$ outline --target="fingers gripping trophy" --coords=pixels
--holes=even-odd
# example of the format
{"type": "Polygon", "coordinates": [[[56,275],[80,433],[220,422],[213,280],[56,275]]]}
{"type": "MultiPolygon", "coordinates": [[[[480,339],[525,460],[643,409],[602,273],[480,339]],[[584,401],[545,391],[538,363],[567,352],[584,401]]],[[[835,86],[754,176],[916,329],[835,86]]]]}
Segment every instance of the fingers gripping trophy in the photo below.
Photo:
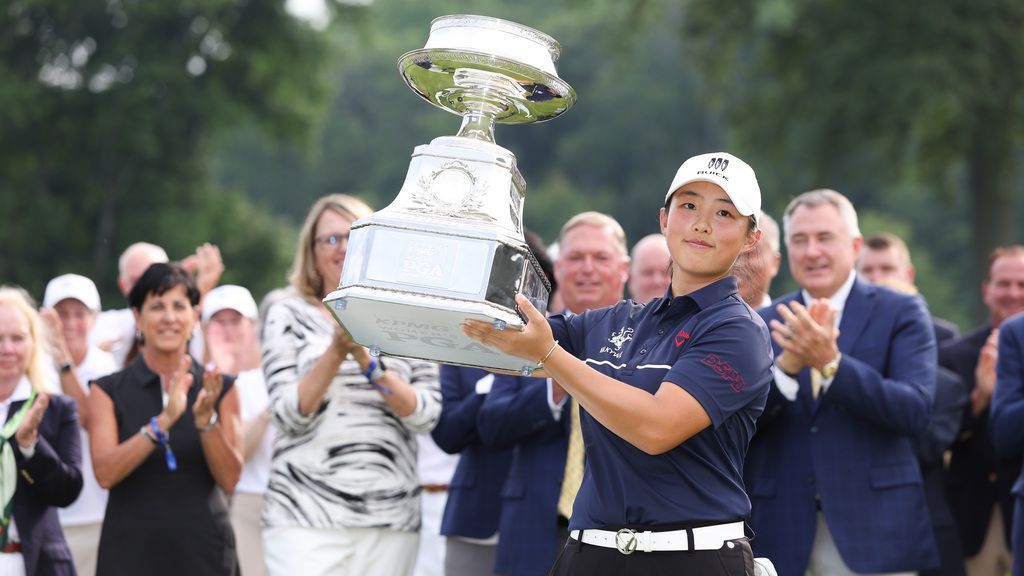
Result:
{"type": "Polygon", "coordinates": [[[406,179],[397,197],[387,208],[353,223],[340,286],[323,300],[339,323],[374,355],[387,354],[489,369],[518,371],[529,375],[535,366],[465,337],[458,326],[467,318],[491,322],[499,329],[522,329],[525,319],[515,305],[515,296],[521,292],[543,313],[551,286],[525,244],[522,221],[526,185],[511,151],[494,144],[494,123],[519,124],[549,120],[565,112],[575,101],[575,91],[557,75],[555,67],[561,49],[549,35],[513,22],[482,16],[456,15],[434,19],[425,47],[400,56],[397,65],[407,85],[427,102],[463,117],[458,135],[441,137],[415,148],[406,179]]]}

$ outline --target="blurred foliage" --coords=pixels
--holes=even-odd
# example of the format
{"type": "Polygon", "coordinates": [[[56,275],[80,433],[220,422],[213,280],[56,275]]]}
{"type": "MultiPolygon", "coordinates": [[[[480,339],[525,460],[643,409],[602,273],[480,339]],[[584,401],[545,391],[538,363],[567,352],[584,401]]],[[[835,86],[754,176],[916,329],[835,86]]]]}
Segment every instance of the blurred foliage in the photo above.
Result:
{"type": "MultiPolygon", "coordinates": [[[[682,159],[717,148],[733,151],[757,168],[766,210],[778,217],[793,195],[825,185],[849,195],[861,213],[863,231],[889,230],[904,236],[912,251],[920,286],[935,313],[967,327],[978,319],[976,276],[968,271],[993,244],[1019,241],[1024,204],[1017,201],[1021,89],[1024,78],[1024,4],[1001,0],[948,0],[926,7],[873,0],[687,0],[593,0],[431,0],[427,2],[380,0],[358,8],[330,0],[331,24],[322,31],[286,14],[283,0],[189,0],[168,4],[113,0],[92,4],[50,0],[14,0],[0,14],[0,281],[21,283],[38,295],[47,278],[70,270],[96,277],[106,297],[114,294],[116,255],[128,244],[141,239],[160,243],[179,258],[207,239],[221,245],[227,267],[224,280],[249,285],[257,296],[283,283],[298,224],[316,197],[333,192],[355,193],[381,209],[400,191],[414,147],[457,131],[460,119],[421,100],[404,85],[395,63],[400,54],[424,46],[432,18],[454,12],[503,17],[545,31],[562,44],[558,73],[578,91],[578,103],[562,117],[538,125],[497,127],[496,141],[513,152],[528,184],[525,223],[552,242],[563,222],[580,210],[599,209],[618,218],[632,241],[657,230],[656,217],[665,189],[682,159]]],[[[794,287],[784,268],[771,293],[778,295],[794,287]]]]}
{"type": "MultiPolygon", "coordinates": [[[[947,0],[927,4],[873,0],[691,0],[683,29],[730,129],[730,138],[759,165],[770,167],[758,173],[768,186],[788,186],[793,192],[824,185],[846,192],[858,206],[903,216],[926,241],[920,244],[938,261],[957,264],[961,273],[934,279],[974,296],[987,254],[996,246],[1020,241],[1017,161],[1024,99],[1024,4],[1013,0],[947,0]]],[[[975,317],[982,315],[976,297],[967,299],[975,317]]],[[[935,285],[928,279],[924,291],[935,285]]]]}
{"type": "Polygon", "coordinates": [[[227,278],[250,284],[257,293],[281,282],[288,259],[279,245],[294,233],[246,196],[214,187],[209,173],[212,135],[244,121],[268,136],[305,149],[336,81],[325,66],[333,57],[327,38],[284,12],[284,1],[190,0],[168,3],[116,0],[88,3],[53,0],[14,0],[0,11],[0,203],[4,207],[0,238],[6,256],[0,261],[0,279],[21,284],[38,295],[47,279],[70,270],[95,278],[110,307],[122,303],[115,289],[117,255],[130,243],[143,239],[163,245],[174,259],[184,257],[206,239],[220,244],[229,270],[227,278]]]}
{"type": "Polygon", "coordinates": [[[552,242],[562,224],[575,212],[586,209],[604,210],[619,219],[632,239],[657,231],[657,208],[676,168],[685,157],[720,145],[718,122],[701,107],[696,89],[697,77],[688,61],[674,56],[684,49],[677,30],[681,9],[672,10],[671,18],[649,20],[627,3],[526,0],[513,4],[496,0],[418,2],[376,1],[360,34],[360,58],[344,66],[337,96],[323,130],[318,152],[313,156],[297,153],[291,145],[271,142],[246,127],[227,137],[218,174],[223,185],[246,190],[278,211],[299,220],[316,197],[335,191],[361,195],[377,208],[385,207],[398,193],[406,174],[410,155],[416,146],[458,131],[459,118],[421,100],[403,83],[395,62],[401,54],[424,46],[432,18],[449,13],[474,13],[510,19],[541,30],[557,38],[562,48],[558,74],[575,88],[579,97],[575,106],[561,117],[537,125],[496,127],[496,142],[512,151],[528,184],[525,223],[552,242]],[[630,24],[642,27],[642,34],[634,34],[630,24]]]}

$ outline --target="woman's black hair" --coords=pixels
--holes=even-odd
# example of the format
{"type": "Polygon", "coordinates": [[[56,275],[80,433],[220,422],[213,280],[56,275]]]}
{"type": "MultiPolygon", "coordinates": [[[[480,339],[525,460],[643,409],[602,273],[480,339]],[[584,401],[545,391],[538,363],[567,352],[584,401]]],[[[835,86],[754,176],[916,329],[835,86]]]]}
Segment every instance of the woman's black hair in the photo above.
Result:
{"type": "Polygon", "coordinates": [[[175,263],[153,263],[142,275],[129,292],[128,298],[130,307],[140,312],[145,299],[150,295],[161,295],[178,286],[183,286],[193,307],[198,306],[200,299],[200,294],[192,275],[179,264],[175,263]]]}
{"type": "Polygon", "coordinates": [[[557,288],[557,284],[554,277],[553,270],[553,265],[550,258],[547,254],[545,244],[539,235],[535,232],[529,229],[524,229],[524,237],[528,247],[540,266],[547,278],[551,286],[551,294],[553,294],[557,288]]]}

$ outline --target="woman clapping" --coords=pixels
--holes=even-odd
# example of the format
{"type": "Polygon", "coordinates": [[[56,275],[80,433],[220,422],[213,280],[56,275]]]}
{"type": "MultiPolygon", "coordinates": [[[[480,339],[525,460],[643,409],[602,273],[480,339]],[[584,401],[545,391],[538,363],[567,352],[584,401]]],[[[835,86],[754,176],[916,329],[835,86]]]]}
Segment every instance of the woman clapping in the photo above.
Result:
{"type": "Polygon", "coordinates": [[[78,419],[74,401],[60,396],[51,396],[46,388],[43,375],[44,339],[41,321],[28,296],[20,289],[3,286],[0,290],[0,417],[2,440],[0,444],[0,574],[15,576],[42,574],[75,575],[75,569],[57,517],[56,507],[68,506],[77,498],[82,488],[81,453],[78,419]]]}
{"type": "Polygon", "coordinates": [[[231,378],[207,371],[187,354],[188,340],[197,319],[198,291],[191,276],[179,264],[152,264],[128,294],[140,336],[140,354],[123,370],[95,382],[90,394],[90,438],[94,468],[99,485],[111,489],[99,548],[98,573],[106,575],[236,575],[237,561],[224,492],[232,492],[242,468],[238,397],[231,378]]]}

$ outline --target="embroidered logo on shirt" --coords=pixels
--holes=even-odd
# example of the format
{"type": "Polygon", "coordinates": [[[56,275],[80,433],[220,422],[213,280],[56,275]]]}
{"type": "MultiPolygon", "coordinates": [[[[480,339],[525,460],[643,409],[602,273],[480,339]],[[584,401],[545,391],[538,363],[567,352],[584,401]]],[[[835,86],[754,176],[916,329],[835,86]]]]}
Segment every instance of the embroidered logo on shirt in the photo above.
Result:
{"type": "Polygon", "coordinates": [[[718,357],[714,354],[707,354],[701,359],[701,363],[705,364],[713,369],[715,373],[722,377],[725,381],[729,383],[733,390],[738,393],[745,389],[745,381],[736,369],[726,362],[718,357]]]}
{"type": "Polygon", "coordinates": [[[623,327],[617,332],[612,334],[608,341],[615,347],[614,349],[607,346],[605,346],[600,349],[600,353],[607,353],[616,358],[621,358],[622,353],[621,348],[627,341],[632,340],[634,329],[623,327]]]}
{"type": "Polygon", "coordinates": [[[690,337],[689,333],[684,330],[680,330],[675,337],[674,341],[677,348],[680,347],[687,342],[690,337]]]}
{"type": "Polygon", "coordinates": [[[631,340],[634,332],[634,328],[627,328],[623,327],[619,332],[615,333],[609,338],[609,342],[613,344],[618,350],[621,350],[622,345],[627,341],[631,340]]]}

